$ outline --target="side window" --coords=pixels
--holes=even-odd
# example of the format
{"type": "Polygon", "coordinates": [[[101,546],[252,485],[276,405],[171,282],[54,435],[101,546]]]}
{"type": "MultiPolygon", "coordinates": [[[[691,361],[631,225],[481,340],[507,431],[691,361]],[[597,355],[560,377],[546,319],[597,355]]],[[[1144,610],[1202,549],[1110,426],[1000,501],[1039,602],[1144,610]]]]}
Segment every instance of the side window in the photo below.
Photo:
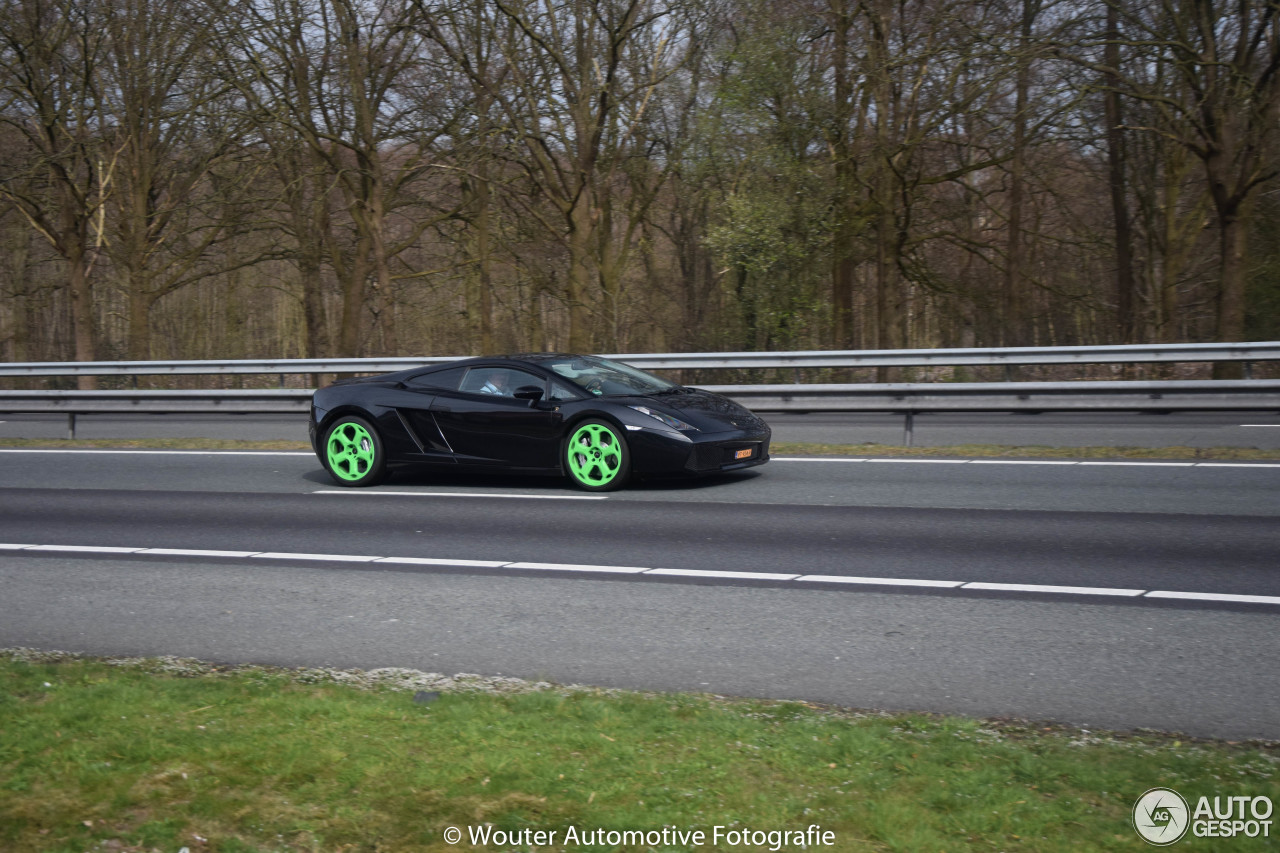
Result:
{"type": "Polygon", "coordinates": [[[575,400],[579,398],[579,394],[560,383],[553,381],[551,384],[551,389],[550,400],[556,402],[575,400]]]}
{"type": "Polygon", "coordinates": [[[434,371],[417,375],[405,383],[411,387],[430,388],[445,390],[457,390],[468,368],[459,367],[434,371]]]}
{"type": "Polygon", "coordinates": [[[541,388],[545,388],[545,380],[539,376],[517,369],[501,367],[474,367],[468,372],[459,389],[464,392],[493,396],[512,397],[519,388],[532,385],[541,388]]]}

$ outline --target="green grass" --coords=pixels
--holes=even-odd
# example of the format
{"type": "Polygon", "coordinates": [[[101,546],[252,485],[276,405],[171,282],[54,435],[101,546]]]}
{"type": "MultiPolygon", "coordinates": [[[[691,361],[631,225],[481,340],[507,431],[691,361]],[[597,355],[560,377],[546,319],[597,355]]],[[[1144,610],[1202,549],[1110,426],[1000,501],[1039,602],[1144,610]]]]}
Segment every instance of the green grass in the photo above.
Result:
{"type": "MultiPolygon", "coordinates": [[[[647,694],[501,682],[502,695],[466,689],[467,680],[431,703],[417,703],[403,670],[390,678],[411,692],[368,686],[372,675],[217,666],[168,659],[119,663],[27,651],[0,654],[0,849],[7,851],[157,850],[162,851],[428,851],[532,848],[445,843],[447,827],[555,831],[549,850],[767,850],[709,843],[715,826],[793,832],[815,824],[835,835],[834,851],[1057,851],[1146,849],[1129,824],[1131,804],[1149,787],[1170,786],[1188,797],[1244,794],[1280,800],[1280,745],[1197,741],[1155,733],[1107,734],[1049,725],[913,715],[861,714],[799,703],[734,700],[714,696],[647,694]],[[565,845],[567,830],[659,831],[665,826],[708,834],[705,845],[565,845]]],[[[1179,849],[1265,850],[1263,841],[1186,838],[1179,849]]]]}

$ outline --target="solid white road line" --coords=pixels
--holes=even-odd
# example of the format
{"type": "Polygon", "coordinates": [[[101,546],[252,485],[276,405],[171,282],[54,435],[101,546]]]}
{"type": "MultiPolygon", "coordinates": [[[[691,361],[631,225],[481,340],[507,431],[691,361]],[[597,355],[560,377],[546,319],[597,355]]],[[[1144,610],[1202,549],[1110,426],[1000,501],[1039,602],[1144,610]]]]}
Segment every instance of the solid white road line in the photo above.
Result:
{"type": "Polygon", "coordinates": [[[377,496],[441,497],[511,498],[516,499],[551,500],[606,500],[608,495],[576,495],[488,493],[462,492],[382,491],[375,489],[355,490],[351,489],[319,490],[309,493],[315,495],[354,495],[377,496]]]}
{"type": "Polygon", "coordinates": [[[164,556],[205,557],[232,558],[244,558],[258,555],[263,552],[193,549],[153,548],[148,548],[137,552],[142,554],[164,556]]]}
{"type": "Polygon", "coordinates": [[[34,545],[24,550],[41,551],[96,553],[106,553],[123,554],[136,553],[146,549],[136,548],[101,546],[53,545],[34,545]]]}
{"type": "Polygon", "coordinates": [[[350,562],[371,562],[381,559],[377,556],[337,555],[333,554],[313,554],[278,552],[264,552],[251,555],[253,559],[277,559],[331,561],[350,562]]]}
{"type": "Polygon", "coordinates": [[[964,581],[950,581],[918,579],[838,576],[824,575],[804,575],[795,579],[801,582],[818,582],[875,585],[921,587],[954,588],[963,585],[964,581]]]}
{"type": "Polygon", "coordinates": [[[1073,465],[1080,464],[1075,460],[1013,460],[991,459],[974,459],[967,461],[971,464],[994,465],[1073,465]]]}
{"type": "Polygon", "coordinates": [[[567,564],[531,562],[516,562],[504,564],[502,568],[513,569],[544,570],[559,571],[588,572],[598,572],[620,574],[640,574],[650,570],[644,567],[633,567],[567,564]]]}
{"type": "Polygon", "coordinates": [[[1236,463],[1214,462],[1204,462],[1202,463],[1197,463],[1197,467],[1228,468],[1280,468],[1280,465],[1263,463],[1236,463]]]}
{"type": "Polygon", "coordinates": [[[1138,467],[1193,467],[1199,464],[1194,462],[1162,462],[1140,461],[1081,461],[1076,464],[1083,466],[1138,467]]]}
{"type": "Polygon", "coordinates": [[[623,566],[435,558],[193,549],[0,543],[0,552],[24,552],[168,556],[195,558],[203,557],[339,562],[370,564],[474,567],[519,570],[662,576],[730,580],[760,580],[781,582],[818,583],[898,587],[915,587],[988,591],[1041,593],[1235,603],[1280,606],[1280,596],[1111,588],[959,581],[929,579],[852,576],[636,567],[623,566]]]}
{"type": "Polygon", "coordinates": [[[1191,600],[1280,605],[1280,597],[1272,596],[1184,592],[1172,591],[1152,591],[1145,594],[1147,598],[1191,600]]]}
{"type": "Polygon", "coordinates": [[[1089,595],[1100,595],[1130,597],[1142,596],[1145,591],[1140,589],[1103,588],[1047,585],[970,582],[964,584],[961,588],[968,589],[998,591],[1013,591],[1089,595]]]}
{"type": "Polygon", "coordinates": [[[497,568],[509,565],[507,561],[494,561],[459,559],[424,558],[408,557],[382,557],[373,561],[378,563],[418,565],[461,566],[468,567],[497,568]]]}
{"type": "Polygon", "coordinates": [[[970,461],[966,459],[929,459],[907,458],[870,458],[865,461],[876,463],[898,463],[921,464],[964,464],[970,461]]]}
{"type": "Polygon", "coordinates": [[[684,577],[751,579],[784,581],[797,579],[800,575],[794,574],[754,572],[700,570],[657,568],[646,571],[646,573],[652,575],[677,576],[684,577]]]}

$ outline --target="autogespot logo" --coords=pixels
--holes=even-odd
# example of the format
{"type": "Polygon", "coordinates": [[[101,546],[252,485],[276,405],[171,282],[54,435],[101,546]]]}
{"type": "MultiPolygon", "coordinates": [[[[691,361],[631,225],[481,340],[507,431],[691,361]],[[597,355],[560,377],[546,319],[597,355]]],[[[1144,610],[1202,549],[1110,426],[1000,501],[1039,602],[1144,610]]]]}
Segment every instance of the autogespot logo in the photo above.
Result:
{"type": "Polygon", "coordinates": [[[1189,825],[1189,808],[1185,799],[1174,790],[1167,788],[1153,788],[1145,792],[1135,803],[1132,812],[1133,825],[1140,836],[1149,843],[1156,846],[1167,846],[1178,842],[1187,832],[1189,825]]]}

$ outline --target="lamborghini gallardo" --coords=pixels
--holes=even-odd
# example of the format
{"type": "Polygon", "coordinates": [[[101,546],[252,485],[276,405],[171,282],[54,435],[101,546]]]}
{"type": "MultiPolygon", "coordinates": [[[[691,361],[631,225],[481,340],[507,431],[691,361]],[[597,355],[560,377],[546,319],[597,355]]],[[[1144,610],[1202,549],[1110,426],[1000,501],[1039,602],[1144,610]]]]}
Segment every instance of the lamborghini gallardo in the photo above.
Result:
{"type": "Polygon", "coordinates": [[[559,474],[579,488],[592,491],[618,490],[633,478],[701,475],[745,469],[768,462],[771,431],[764,421],[740,405],[720,395],[676,384],[619,362],[593,356],[561,354],[532,354],[465,359],[375,376],[341,380],[314,392],[310,417],[311,442],[321,464],[338,485],[355,487],[377,485],[396,467],[432,465],[454,470],[481,470],[559,474]]]}

